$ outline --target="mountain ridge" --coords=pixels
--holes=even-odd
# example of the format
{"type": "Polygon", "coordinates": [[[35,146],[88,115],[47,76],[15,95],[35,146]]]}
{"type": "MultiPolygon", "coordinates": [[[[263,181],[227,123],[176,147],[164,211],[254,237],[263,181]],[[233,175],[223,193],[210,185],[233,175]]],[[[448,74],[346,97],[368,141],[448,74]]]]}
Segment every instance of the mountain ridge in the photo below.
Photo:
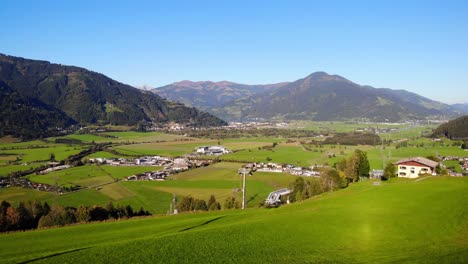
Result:
{"type": "MultiPolygon", "coordinates": [[[[361,119],[372,121],[396,121],[413,120],[446,115],[453,116],[462,113],[450,106],[405,90],[395,90],[388,88],[377,88],[367,85],[359,85],[339,75],[332,75],[322,71],[316,72],[296,81],[279,83],[273,86],[265,85],[248,85],[225,81],[229,84],[234,84],[238,86],[230,85],[224,89],[235,89],[240,86],[245,90],[251,91],[238,94],[233,93],[223,100],[212,100],[211,103],[201,102],[194,100],[208,91],[207,87],[199,86],[195,89],[188,84],[193,82],[185,80],[183,89],[177,85],[169,85],[151,90],[162,96],[176,101],[180,101],[200,108],[228,120],[270,119],[331,120],[338,120],[361,119]],[[258,87],[270,87],[270,89],[254,89],[258,87]]],[[[215,83],[207,80],[202,83],[215,83]]]]}
{"type": "MultiPolygon", "coordinates": [[[[153,122],[158,123],[167,122],[192,123],[199,126],[214,126],[227,124],[224,121],[212,115],[184,105],[164,99],[150,92],[146,92],[114,80],[102,74],[78,67],[51,63],[47,61],[33,60],[0,54],[0,81],[2,98],[9,96],[15,96],[16,100],[32,100],[39,102],[36,106],[49,113],[56,112],[53,117],[62,112],[76,123],[89,124],[135,125],[139,122],[153,122]],[[45,105],[49,110],[45,110],[45,105]]],[[[15,122],[14,117],[9,114],[14,111],[14,105],[2,108],[2,124],[10,124],[15,122]]],[[[28,128],[28,134],[33,133],[35,128],[28,128]]],[[[67,126],[71,122],[67,122],[59,126],[67,126]]],[[[48,127],[39,126],[44,130],[48,127]]]]}

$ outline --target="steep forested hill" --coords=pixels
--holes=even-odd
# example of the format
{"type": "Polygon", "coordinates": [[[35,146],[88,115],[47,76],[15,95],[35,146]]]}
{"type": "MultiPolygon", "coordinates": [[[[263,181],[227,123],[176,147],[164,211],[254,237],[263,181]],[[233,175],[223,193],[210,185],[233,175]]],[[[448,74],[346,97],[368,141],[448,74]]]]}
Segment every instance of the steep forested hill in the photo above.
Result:
{"type": "Polygon", "coordinates": [[[452,139],[468,139],[468,115],[464,115],[466,116],[463,116],[440,125],[439,127],[435,129],[432,136],[445,136],[452,139]]]}
{"type": "Polygon", "coordinates": [[[75,122],[86,124],[101,124],[134,125],[140,121],[166,122],[171,121],[184,123],[189,122],[195,123],[200,126],[217,125],[226,124],[221,119],[193,108],[187,107],[182,104],[168,101],[152,93],[139,90],[111,79],[101,74],[77,67],[54,64],[44,61],[32,60],[9,56],[0,54],[0,72],[1,100],[8,103],[2,104],[1,115],[2,132],[9,135],[16,125],[29,131],[40,130],[47,130],[53,127],[63,127],[75,122]],[[22,111],[30,111],[29,122],[18,122],[21,118],[16,114],[19,110],[15,109],[14,105],[21,106],[22,111]],[[40,120],[46,118],[46,122],[40,120]],[[31,121],[35,125],[30,125],[31,121]]]}

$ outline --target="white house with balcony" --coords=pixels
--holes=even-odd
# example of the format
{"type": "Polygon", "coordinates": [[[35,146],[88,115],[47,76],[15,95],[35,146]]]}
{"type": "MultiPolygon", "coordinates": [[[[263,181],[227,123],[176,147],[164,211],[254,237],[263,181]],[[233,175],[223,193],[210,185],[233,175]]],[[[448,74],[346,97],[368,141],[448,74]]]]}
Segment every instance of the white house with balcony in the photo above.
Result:
{"type": "Polygon", "coordinates": [[[439,163],[435,161],[420,157],[413,158],[409,158],[400,160],[395,163],[398,167],[397,173],[398,177],[412,178],[416,178],[423,174],[430,174],[435,175],[435,169],[439,163]]]}

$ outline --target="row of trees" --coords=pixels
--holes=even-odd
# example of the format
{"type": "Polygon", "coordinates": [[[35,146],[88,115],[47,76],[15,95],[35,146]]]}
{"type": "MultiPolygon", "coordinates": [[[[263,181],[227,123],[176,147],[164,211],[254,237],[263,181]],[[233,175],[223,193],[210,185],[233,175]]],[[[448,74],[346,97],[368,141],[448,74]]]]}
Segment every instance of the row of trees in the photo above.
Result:
{"type": "Polygon", "coordinates": [[[16,208],[6,201],[2,201],[0,205],[0,232],[20,230],[25,230],[39,228],[57,226],[62,226],[70,224],[97,221],[102,221],[112,219],[130,218],[136,216],[145,216],[151,214],[142,208],[136,212],[129,204],[125,206],[121,205],[114,206],[112,202],[108,203],[105,207],[97,206],[84,206],[82,205],[77,208],[73,207],[68,207],[56,206],[50,207],[47,202],[42,203],[38,201],[28,201],[20,202],[16,208]]]}
{"type": "Polygon", "coordinates": [[[352,132],[350,133],[338,133],[332,136],[325,139],[324,144],[330,144],[351,145],[374,145],[381,144],[381,138],[377,135],[373,133],[362,133],[352,132]]]}
{"type": "Polygon", "coordinates": [[[211,195],[208,201],[208,204],[205,200],[201,199],[197,199],[190,196],[186,196],[182,197],[181,201],[178,203],[177,208],[179,212],[196,211],[214,211],[221,210],[221,206],[219,202],[217,202],[215,196],[211,195]]]}
{"type": "Polygon", "coordinates": [[[344,159],[335,164],[335,168],[350,182],[356,182],[363,178],[368,178],[369,176],[370,167],[366,152],[362,151],[363,150],[356,149],[352,156],[347,159],[344,159]]]}
{"type": "Polygon", "coordinates": [[[260,129],[232,129],[228,130],[222,129],[191,130],[175,131],[168,131],[169,133],[185,135],[192,137],[201,138],[221,139],[232,138],[255,137],[270,137],[293,138],[306,138],[313,137],[319,134],[311,130],[305,130],[269,128],[262,128],[260,129]]]}
{"type": "Polygon", "coordinates": [[[304,178],[298,177],[294,182],[290,184],[290,188],[293,190],[290,196],[290,201],[292,202],[305,200],[313,196],[326,192],[333,191],[338,189],[347,187],[349,183],[359,181],[360,179],[369,177],[369,163],[366,152],[356,149],[352,156],[347,159],[344,159],[335,164],[335,168],[325,168],[321,170],[320,178],[313,178],[305,180],[304,178]]]}
{"type": "Polygon", "coordinates": [[[290,188],[293,190],[290,196],[290,201],[293,202],[305,200],[313,196],[326,192],[332,191],[343,188],[347,187],[349,181],[340,172],[333,168],[329,168],[322,170],[321,175],[319,179],[311,178],[306,180],[302,177],[298,177],[294,182],[290,184],[290,188]]]}

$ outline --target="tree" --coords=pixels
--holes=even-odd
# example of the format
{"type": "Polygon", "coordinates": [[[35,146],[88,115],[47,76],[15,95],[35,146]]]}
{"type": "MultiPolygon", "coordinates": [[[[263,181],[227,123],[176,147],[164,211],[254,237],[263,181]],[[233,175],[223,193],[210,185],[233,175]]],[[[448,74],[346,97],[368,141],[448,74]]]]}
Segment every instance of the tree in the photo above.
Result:
{"type": "Polygon", "coordinates": [[[41,217],[38,224],[38,228],[56,226],[63,226],[69,224],[75,223],[76,222],[75,213],[73,209],[71,208],[67,209],[61,206],[54,206],[51,210],[47,215],[41,217]]]}
{"type": "Polygon", "coordinates": [[[343,172],[349,182],[354,182],[358,181],[360,177],[369,177],[369,173],[370,169],[369,162],[367,157],[367,153],[360,150],[356,149],[352,156],[339,162],[335,165],[336,169],[343,172]]]}
{"type": "Polygon", "coordinates": [[[236,201],[235,197],[231,196],[233,197],[229,197],[225,200],[224,207],[225,209],[229,209],[240,208],[240,205],[238,201],[236,201]]]}
{"type": "Polygon", "coordinates": [[[56,158],[54,153],[50,153],[49,160],[53,162],[56,161],[56,158]]]}
{"type": "Polygon", "coordinates": [[[11,207],[11,206],[7,208],[6,214],[6,218],[7,230],[14,230],[18,229],[20,221],[20,214],[18,210],[14,207],[11,207]]]}
{"type": "Polygon", "coordinates": [[[339,173],[336,169],[330,168],[331,169],[327,169],[323,170],[320,176],[320,180],[322,191],[326,192],[328,191],[332,191],[342,187],[342,178],[341,178],[339,173]]]}
{"type": "Polygon", "coordinates": [[[177,206],[177,208],[180,212],[187,211],[192,211],[193,209],[193,202],[194,202],[192,197],[190,196],[184,196],[181,200],[177,206]]]}
{"type": "Polygon", "coordinates": [[[89,221],[101,221],[106,220],[109,218],[109,214],[107,210],[102,207],[98,206],[95,206],[90,209],[90,214],[91,220],[89,221]]]}
{"type": "Polygon", "coordinates": [[[209,200],[208,203],[208,210],[210,211],[214,211],[221,210],[221,205],[220,203],[216,201],[216,199],[214,195],[211,195],[209,200]]]}
{"type": "Polygon", "coordinates": [[[133,208],[129,205],[128,204],[125,208],[125,212],[128,217],[130,217],[134,216],[134,213],[133,208]]]}
{"type": "Polygon", "coordinates": [[[214,195],[211,195],[208,202],[207,206],[209,207],[213,206],[211,205],[216,202],[216,199],[214,195]]]}
{"type": "Polygon", "coordinates": [[[208,209],[208,207],[205,201],[206,200],[199,199],[195,199],[194,201],[193,210],[198,211],[207,211],[208,209]]]}
{"type": "Polygon", "coordinates": [[[87,222],[91,221],[91,214],[89,208],[85,206],[81,205],[80,205],[77,210],[76,213],[76,218],[77,222],[87,222]]]}
{"type": "Polygon", "coordinates": [[[17,210],[20,216],[20,218],[17,229],[23,230],[30,229],[35,227],[34,218],[31,211],[27,209],[24,202],[20,202],[17,208],[17,210]]]}
{"type": "Polygon", "coordinates": [[[118,218],[117,213],[117,211],[115,207],[111,201],[106,204],[105,209],[107,211],[109,219],[110,218],[114,218],[114,219],[118,218]]]}
{"type": "Polygon", "coordinates": [[[290,194],[290,201],[293,202],[299,201],[303,200],[303,194],[305,186],[305,182],[303,178],[301,177],[297,177],[290,187],[292,190],[292,192],[290,194]]]}
{"type": "Polygon", "coordinates": [[[394,164],[390,163],[388,163],[385,167],[384,169],[383,180],[389,180],[391,178],[396,177],[396,168],[394,164]]]}
{"type": "Polygon", "coordinates": [[[215,202],[211,204],[212,205],[208,207],[209,211],[216,211],[221,210],[221,204],[219,202],[215,202]]]}
{"type": "Polygon", "coordinates": [[[358,161],[357,170],[358,177],[367,177],[368,179],[369,175],[370,167],[366,152],[360,150],[356,150],[355,153],[357,156],[358,161]]]}

